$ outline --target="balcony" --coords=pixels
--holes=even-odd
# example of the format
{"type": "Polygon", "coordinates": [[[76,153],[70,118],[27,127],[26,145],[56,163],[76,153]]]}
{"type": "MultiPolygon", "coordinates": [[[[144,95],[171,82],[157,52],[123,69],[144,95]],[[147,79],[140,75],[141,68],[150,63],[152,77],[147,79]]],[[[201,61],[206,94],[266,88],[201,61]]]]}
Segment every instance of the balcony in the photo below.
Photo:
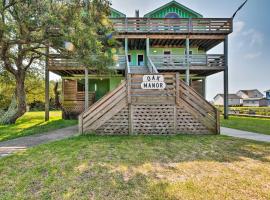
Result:
{"type": "MultiPolygon", "coordinates": [[[[225,64],[224,55],[222,54],[193,54],[195,55],[190,55],[189,62],[190,70],[213,70],[222,71],[224,68],[225,64]]],[[[168,55],[150,55],[149,57],[153,64],[159,72],[160,71],[166,71],[185,70],[187,67],[187,61],[188,61],[185,55],[172,55],[166,56],[168,55]]]]}
{"type": "Polygon", "coordinates": [[[160,18],[118,18],[116,19],[110,19],[112,20],[115,31],[119,33],[149,33],[158,34],[165,33],[170,34],[168,33],[181,34],[222,34],[226,35],[232,32],[233,27],[232,18],[180,18],[176,19],[160,18]]]}

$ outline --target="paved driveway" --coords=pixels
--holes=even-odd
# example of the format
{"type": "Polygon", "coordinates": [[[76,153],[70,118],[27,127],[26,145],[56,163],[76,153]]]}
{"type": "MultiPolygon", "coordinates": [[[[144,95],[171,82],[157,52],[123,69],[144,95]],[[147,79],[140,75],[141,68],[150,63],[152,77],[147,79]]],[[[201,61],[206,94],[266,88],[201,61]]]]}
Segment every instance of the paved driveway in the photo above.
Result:
{"type": "Polygon", "coordinates": [[[0,157],[2,157],[10,154],[14,152],[23,151],[27,148],[52,141],[56,141],[59,140],[73,136],[78,135],[78,126],[72,126],[66,128],[60,129],[45,133],[29,136],[18,138],[11,140],[0,142],[0,157]]]}
{"type": "Polygon", "coordinates": [[[257,133],[245,131],[233,129],[229,128],[221,127],[221,135],[225,135],[234,137],[247,139],[259,141],[266,142],[270,142],[270,135],[259,134],[257,133]]]}

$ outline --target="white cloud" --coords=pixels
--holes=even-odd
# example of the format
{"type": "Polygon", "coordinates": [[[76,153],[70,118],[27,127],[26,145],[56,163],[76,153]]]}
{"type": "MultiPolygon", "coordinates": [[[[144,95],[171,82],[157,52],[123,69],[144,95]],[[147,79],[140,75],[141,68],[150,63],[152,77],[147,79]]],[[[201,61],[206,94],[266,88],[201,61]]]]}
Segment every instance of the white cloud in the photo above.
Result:
{"type": "Polygon", "coordinates": [[[261,56],[262,54],[262,52],[255,52],[253,53],[249,53],[245,55],[245,58],[248,59],[255,59],[261,56]]]}
{"type": "Polygon", "coordinates": [[[245,26],[245,22],[241,21],[234,22],[234,23],[233,27],[234,25],[234,30],[231,36],[234,37],[238,36],[242,31],[243,30],[245,26]]]}
{"type": "Polygon", "coordinates": [[[249,45],[252,47],[259,46],[260,48],[263,44],[264,40],[264,35],[260,32],[256,30],[252,29],[248,29],[250,30],[243,32],[243,35],[247,37],[248,37],[249,41],[250,41],[249,45]]]}

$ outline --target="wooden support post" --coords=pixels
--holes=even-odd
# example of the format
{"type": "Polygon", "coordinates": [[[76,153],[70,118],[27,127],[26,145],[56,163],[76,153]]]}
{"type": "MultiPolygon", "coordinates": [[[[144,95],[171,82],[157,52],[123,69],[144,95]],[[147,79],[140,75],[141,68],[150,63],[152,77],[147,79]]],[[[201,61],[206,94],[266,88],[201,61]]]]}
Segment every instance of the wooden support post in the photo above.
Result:
{"type": "Polygon", "coordinates": [[[189,53],[190,49],[189,39],[187,36],[186,41],[186,49],[185,47],[186,55],[186,75],[185,77],[187,86],[188,85],[190,85],[190,57],[189,53]]]}
{"type": "Polygon", "coordinates": [[[79,115],[78,123],[79,131],[80,134],[83,134],[83,115],[79,115]]]}
{"type": "Polygon", "coordinates": [[[228,119],[228,113],[229,109],[228,100],[228,36],[226,36],[224,42],[224,58],[225,62],[224,75],[224,119],[228,119]]]}
{"type": "Polygon", "coordinates": [[[88,109],[89,105],[89,91],[88,76],[88,69],[86,66],[85,71],[85,111],[88,109]]]}
{"type": "Polygon", "coordinates": [[[179,98],[180,93],[179,95],[180,91],[180,84],[179,86],[180,82],[179,72],[177,72],[175,76],[176,78],[175,85],[176,83],[175,87],[176,91],[176,99],[175,97],[176,101],[176,106],[178,104],[180,96],[179,98]]]}
{"type": "Polygon", "coordinates": [[[45,121],[49,121],[49,108],[50,110],[49,105],[49,71],[48,67],[49,63],[49,46],[47,46],[46,49],[45,71],[45,121]]]}
{"type": "MultiPolygon", "coordinates": [[[[146,38],[146,62],[147,66],[149,66],[148,59],[149,54],[150,50],[150,46],[149,48],[150,42],[149,38],[146,38]]],[[[153,68],[151,72],[152,74],[153,72],[153,68]]]]}
{"type": "MultiPolygon", "coordinates": [[[[128,39],[126,36],[125,41],[125,57],[127,54],[127,60],[128,58],[128,39]]],[[[128,72],[128,68],[126,67],[126,68],[125,73],[127,79],[128,72]]],[[[126,62],[130,62],[128,60],[126,62]]],[[[127,64],[126,66],[127,66],[128,66],[128,63],[127,64]]]]}
{"type": "Polygon", "coordinates": [[[126,36],[125,41],[125,54],[128,54],[128,38],[126,36]]]}
{"type": "Polygon", "coordinates": [[[131,74],[128,74],[127,77],[127,97],[129,112],[129,133],[130,135],[134,134],[133,125],[133,106],[131,100],[132,102],[131,95],[131,74]]]}
{"type": "Polygon", "coordinates": [[[129,104],[129,134],[132,135],[134,134],[133,119],[134,112],[133,111],[134,109],[132,104],[129,104]]]}
{"type": "Polygon", "coordinates": [[[203,96],[206,100],[206,77],[202,79],[203,95],[203,96]]]}

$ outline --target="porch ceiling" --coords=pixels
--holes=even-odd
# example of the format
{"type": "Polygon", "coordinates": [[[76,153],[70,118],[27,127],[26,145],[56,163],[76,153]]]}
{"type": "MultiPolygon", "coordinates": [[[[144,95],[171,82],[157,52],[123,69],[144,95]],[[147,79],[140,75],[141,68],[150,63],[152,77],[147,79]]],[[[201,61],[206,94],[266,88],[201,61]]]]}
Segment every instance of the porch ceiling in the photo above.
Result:
{"type": "MultiPolygon", "coordinates": [[[[57,68],[59,69],[49,69],[49,71],[58,75],[62,77],[73,77],[79,75],[84,75],[85,73],[84,69],[77,69],[79,68],[73,69],[61,69],[57,68]]],[[[88,71],[89,75],[94,74],[100,74],[95,70],[91,70],[89,69],[88,71]]],[[[122,70],[116,70],[116,74],[120,74],[124,75],[124,71],[122,70]]]]}
{"type": "MultiPolygon", "coordinates": [[[[163,48],[168,47],[166,48],[171,47],[185,48],[185,39],[150,39],[150,47],[159,47],[163,48]]],[[[211,49],[216,46],[222,42],[223,42],[223,39],[190,39],[190,47],[197,47],[200,49],[207,51],[211,49]]],[[[128,48],[131,49],[137,50],[142,49],[146,49],[146,39],[138,38],[136,39],[129,39],[128,42],[128,48]]],[[[120,39],[121,42],[124,47],[124,39],[120,39]]]]}

